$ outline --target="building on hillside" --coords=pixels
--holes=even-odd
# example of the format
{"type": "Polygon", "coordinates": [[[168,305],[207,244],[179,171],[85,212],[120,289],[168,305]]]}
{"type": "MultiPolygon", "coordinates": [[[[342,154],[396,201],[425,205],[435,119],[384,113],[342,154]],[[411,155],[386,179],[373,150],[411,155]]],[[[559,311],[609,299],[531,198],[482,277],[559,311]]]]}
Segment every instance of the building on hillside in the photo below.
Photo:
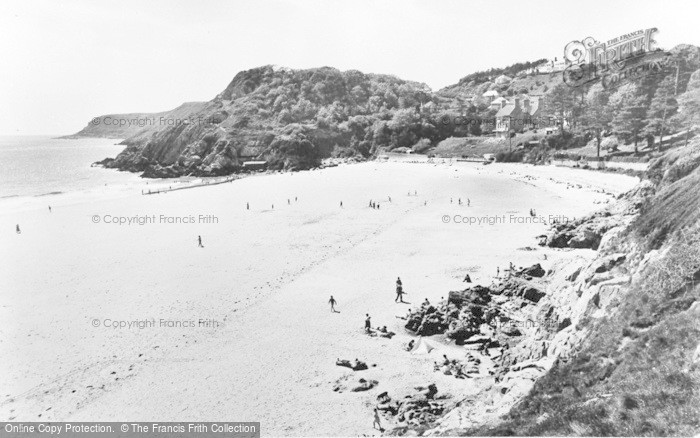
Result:
{"type": "Polygon", "coordinates": [[[498,111],[508,104],[508,100],[503,97],[499,97],[495,99],[490,103],[489,108],[493,110],[498,111]]]}
{"type": "Polygon", "coordinates": [[[539,98],[532,99],[526,95],[515,97],[512,101],[509,101],[500,108],[496,114],[495,128],[494,132],[499,133],[504,135],[510,131],[521,132],[525,130],[539,128],[542,115],[542,111],[539,98]]]}
{"type": "Polygon", "coordinates": [[[485,92],[482,96],[487,99],[489,103],[499,97],[499,94],[497,90],[489,90],[485,92]]]}

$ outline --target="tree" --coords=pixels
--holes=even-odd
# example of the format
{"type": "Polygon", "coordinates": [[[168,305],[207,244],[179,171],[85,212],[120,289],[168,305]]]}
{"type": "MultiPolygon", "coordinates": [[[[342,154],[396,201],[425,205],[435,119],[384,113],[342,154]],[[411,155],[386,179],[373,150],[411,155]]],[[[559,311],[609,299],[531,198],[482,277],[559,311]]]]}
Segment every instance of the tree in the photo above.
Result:
{"type": "Polygon", "coordinates": [[[560,130],[560,133],[563,133],[564,120],[570,115],[574,104],[574,96],[571,87],[562,83],[554,87],[545,101],[545,113],[546,113],[557,118],[560,130]]]}
{"type": "Polygon", "coordinates": [[[700,122],[700,70],[696,70],[692,75],[688,83],[686,92],[680,95],[677,100],[679,107],[678,112],[674,118],[673,122],[679,126],[684,126],[686,130],[685,145],[687,144],[690,131],[696,128],[696,123],[700,122]]]}
{"type": "Polygon", "coordinates": [[[601,136],[603,131],[608,129],[613,118],[611,109],[608,104],[609,100],[609,94],[599,85],[597,85],[590,90],[587,101],[589,102],[585,108],[582,118],[582,122],[585,130],[592,131],[596,137],[597,145],[597,157],[600,157],[601,136]]]}
{"type": "Polygon", "coordinates": [[[611,107],[614,111],[614,115],[611,124],[612,129],[617,133],[625,138],[634,142],[635,154],[638,153],[638,142],[641,138],[641,134],[646,122],[645,118],[648,106],[648,101],[646,95],[638,94],[637,89],[635,86],[627,90],[619,90],[617,96],[619,100],[613,104],[613,99],[611,96],[611,107]]]}
{"type": "Polygon", "coordinates": [[[648,121],[644,129],[646,133],[660,136],[658,150],[661,151],[663,140],[663,136],[668,127],[668,119],[676,113],[678,106],[675,96],[675,82],[673,76],[669,75],[661,81],[655,92],[650,104],[647,114],[648,121]]]}

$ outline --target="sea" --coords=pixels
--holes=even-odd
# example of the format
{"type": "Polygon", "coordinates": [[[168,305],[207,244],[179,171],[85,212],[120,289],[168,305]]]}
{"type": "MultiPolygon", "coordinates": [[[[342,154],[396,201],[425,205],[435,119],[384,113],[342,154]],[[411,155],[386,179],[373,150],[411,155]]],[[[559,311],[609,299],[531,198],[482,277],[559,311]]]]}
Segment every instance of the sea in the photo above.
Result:
{"type": "Polygon", "coordinates": [[[97,161],[116,157],[125,147],[119,139],[88,138],[74,139],[65,139],[54,136],[0,136],[0,207],[41,200],[51,204],[51,200],[67,195],[99,191],[104,194],[137,193],[199,182],[202,178],[185,177],[174,179],[142,179],[137,173],[125,172],[93,165],[97,161]]]}
{"type": "Polygon", "coordinates": [[[116,144],[121,140],[109,139],[63,139],[47,136],[0,136],[0,199],[30,196],[47,196],[70,192],[83,191],[106,185],[123,185],[138,184],[140,178],[135,174],[92,166],[93,163],[108,157],[115,157],[125,146],[116,144]]]}

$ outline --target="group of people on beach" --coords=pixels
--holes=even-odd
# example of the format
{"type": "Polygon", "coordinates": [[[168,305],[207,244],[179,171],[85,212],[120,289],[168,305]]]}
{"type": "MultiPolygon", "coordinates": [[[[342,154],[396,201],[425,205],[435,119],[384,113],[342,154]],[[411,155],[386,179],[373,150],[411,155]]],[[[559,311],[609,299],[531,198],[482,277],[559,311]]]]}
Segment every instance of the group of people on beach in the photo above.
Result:
{"type": "MultiPolygon", "coordinates": [[[[458,205],[463,205],[461,198],[458,198],[458,205]]],[[[467,198],[467,205],[469,208],[470,204],[470,200],[471,199],[467,198]]],[[[452,204],[453,202],[453,198],[450,198],[450,203],[452,204]]]]}

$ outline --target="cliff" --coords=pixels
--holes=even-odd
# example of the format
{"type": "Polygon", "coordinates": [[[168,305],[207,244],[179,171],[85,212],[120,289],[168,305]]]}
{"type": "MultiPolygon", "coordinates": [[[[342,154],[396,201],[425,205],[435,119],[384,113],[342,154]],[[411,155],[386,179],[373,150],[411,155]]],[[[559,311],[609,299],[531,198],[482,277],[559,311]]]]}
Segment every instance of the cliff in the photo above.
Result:
{"type": "Polygon", "coordinates": [[[149,131],[149,127],[182,119],[192,114],[196,114],[204,105],[204,103],[196,102],[185,103],[173,110],[156,113],[136,113],[114,114],[102,115],[94,118],[80,131],[72,135],[61,137],[62,138],[103,138],[124,139],[136,136],[141,132],[149,131]]]}
{"type": "MultiPolygon", "coordinates": [[[[644,181],[602,211],[571,223],[557,225],[540,243],[575,252],[545,273],[536,266],[521,270],[487,288],[475,287],[459,293],[450,293],[450,303],[440,325],[421,325],[463,343],[479,342],[504,348],[494,362],[495,383],[476,395],[464,398],[437,420],[415,427],[416,432],[438,435],[475,435],[694,436],[700,429],[696,419],[700,418],[700,304],[700,139],[695,139],[687,147],[671,149],[653,163],[644,181]],[[487,312],[473,312],[477,307],[487,305],[487,312]],[[515,327],[503,322],[528,321],[515,327]]],[[[407,428],[392,432],[403,435],[407,428]]]]}

